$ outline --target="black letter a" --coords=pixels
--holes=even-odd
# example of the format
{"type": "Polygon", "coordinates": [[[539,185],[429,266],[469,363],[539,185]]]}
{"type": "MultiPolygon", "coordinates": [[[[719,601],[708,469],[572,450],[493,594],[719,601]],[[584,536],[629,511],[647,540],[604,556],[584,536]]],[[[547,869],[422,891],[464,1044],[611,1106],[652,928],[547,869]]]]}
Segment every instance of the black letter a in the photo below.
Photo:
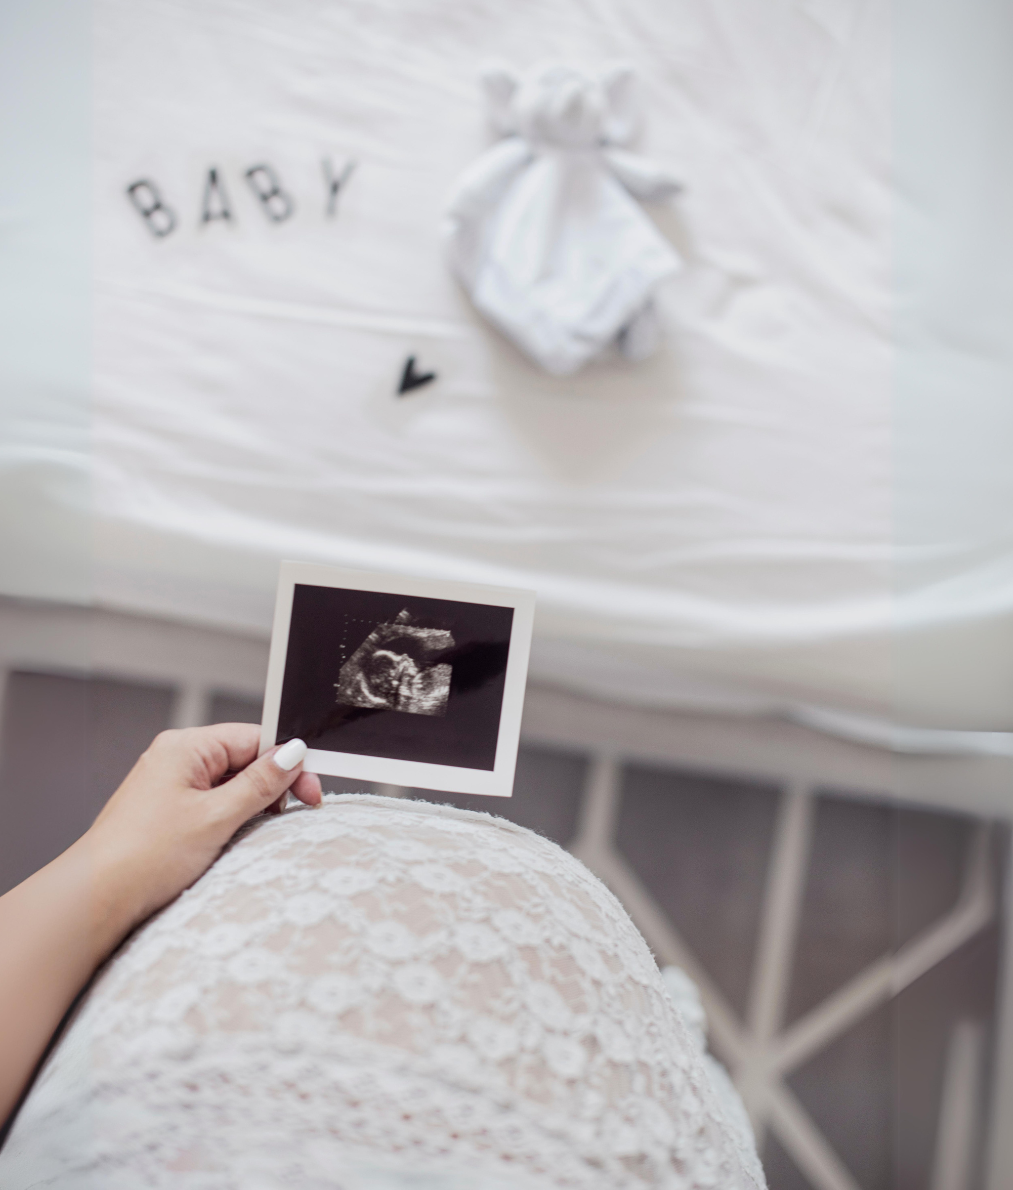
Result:
{"type": "Polygon", "coordinates": [[[216,168],[210,168],[207,174],[204,195],[202,218],[202,223],[209,223],[216,220],[231,221],[232,216],[223,184],[219,180],[216,168]]]}

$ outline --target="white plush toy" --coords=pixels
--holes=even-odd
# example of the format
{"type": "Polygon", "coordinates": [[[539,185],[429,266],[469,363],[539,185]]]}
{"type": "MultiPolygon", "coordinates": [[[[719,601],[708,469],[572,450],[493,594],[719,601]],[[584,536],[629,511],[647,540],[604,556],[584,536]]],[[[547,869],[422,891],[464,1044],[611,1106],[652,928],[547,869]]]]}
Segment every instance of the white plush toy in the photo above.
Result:
{"type": "Polygon", "coordinates": [[[659,283],[682,267],[680,259],[633,199],[663,199],[679,189],[678,182],[652,163],[621,148],[631,142],[637,127],[632,100],[632,70],[618,65],[594,76],[560,63],[544,63],[518,78],[505,67],[487,67],[482,76],[494,126],[505,138],[478,159],[457,179],[444,221],[451,265],[479,310],[526,353],[553,374],[568,374],[614,345],[627,359],[642,359],[653,351],[659,338],[652,296],[659,283]]]}

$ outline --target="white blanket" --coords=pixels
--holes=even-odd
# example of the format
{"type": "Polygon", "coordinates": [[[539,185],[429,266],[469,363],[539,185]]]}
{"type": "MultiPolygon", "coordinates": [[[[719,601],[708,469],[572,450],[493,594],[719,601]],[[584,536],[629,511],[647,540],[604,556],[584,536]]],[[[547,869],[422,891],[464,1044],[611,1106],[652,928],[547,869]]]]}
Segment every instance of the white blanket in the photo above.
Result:
{"type": "Polygon", "coordinates": [[[73,76],[7,41],[30,97],[6,128],[6,261],[25,245],[6,317],[4,351],[22,353],[3,381],[17,407],[0,440],[5,592],[78,599],[266,632],[280,557],[535,587],[540,594],[532,673],[571,686],[663,704],[833,708],[866,718],[900,713],[921,726],[1003,730],[1013,725],[1013,574],[1008,521],[1013,502],[1009,225],[1001,152],[1013,110],[1002,65],[975,46],[1002,45],[984,0],[890,23],[885,1],[799,0],[780,5],[548,0],[535,6],[360,0],[97,0],[94,38],[93,277],[76,333],[91,333],[91,389],[59,371],[73,340],[56,320],[58,301],[69,300],[70,228],[86,213],[70,166],[84,133],[58,147],[47,116],[73,76]],[[491,330],[447,271],[439,228],[454,180],[492,144],[475,72],[492,55],[523,67],[550,57],[598,70],[618,57],[635,64],[646,116],[641,151],[686,183],[685,193],[650,214],[686,268],[657,292],[662,344],[645,363],[595,361],[571,377],[548,377],[491,330]],[[425,383],[396,395],[410,356],[425,383]],[[30,328],[21,318],[40,292],[39,316],[30,328]],[[53,258],[54,283],[39,269],[43,248],[53,258]]]}

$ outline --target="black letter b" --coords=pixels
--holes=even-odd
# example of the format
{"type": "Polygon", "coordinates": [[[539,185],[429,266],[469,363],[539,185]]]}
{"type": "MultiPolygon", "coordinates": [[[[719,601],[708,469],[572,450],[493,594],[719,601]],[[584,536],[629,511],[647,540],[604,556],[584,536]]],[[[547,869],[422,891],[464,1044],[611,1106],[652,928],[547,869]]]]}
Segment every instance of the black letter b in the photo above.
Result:
{"type": "Polygon", "coordinates": [[[168,235],[176,228],[176,217],[174,212],[163,203],[160,193],[154,183],[142,178],[127,187],[126,192],[132,204],[145,221],[152,234],[159,239],[168,235]]]}
{"type": "Polygon", "coordinates": [[[248,169],[245,174],[245,178],[256,196],[261,201],[265,213],[270,220],[276,222],[283,222],[292,215],[294,208],[292,197],[281,189],[279,180],[273,169],[265,164],[259,164],[248,169]]]}

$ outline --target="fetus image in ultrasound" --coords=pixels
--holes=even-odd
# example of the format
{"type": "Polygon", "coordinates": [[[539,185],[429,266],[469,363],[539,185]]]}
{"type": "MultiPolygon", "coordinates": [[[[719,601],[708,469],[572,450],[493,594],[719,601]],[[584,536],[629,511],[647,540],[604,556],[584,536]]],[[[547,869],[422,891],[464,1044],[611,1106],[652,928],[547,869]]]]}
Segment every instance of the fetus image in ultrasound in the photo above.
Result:
{"type": "Polygon", "coordinates": [[[391,622],[379,624],[340,669],[336,690],[336,702],[348,706],[372,709],[384,709],[429,716],[446,716],[453,666],[442,659],[456,645],[451,631],[418,625],[408,610],[404,609],[391,622]]]}

